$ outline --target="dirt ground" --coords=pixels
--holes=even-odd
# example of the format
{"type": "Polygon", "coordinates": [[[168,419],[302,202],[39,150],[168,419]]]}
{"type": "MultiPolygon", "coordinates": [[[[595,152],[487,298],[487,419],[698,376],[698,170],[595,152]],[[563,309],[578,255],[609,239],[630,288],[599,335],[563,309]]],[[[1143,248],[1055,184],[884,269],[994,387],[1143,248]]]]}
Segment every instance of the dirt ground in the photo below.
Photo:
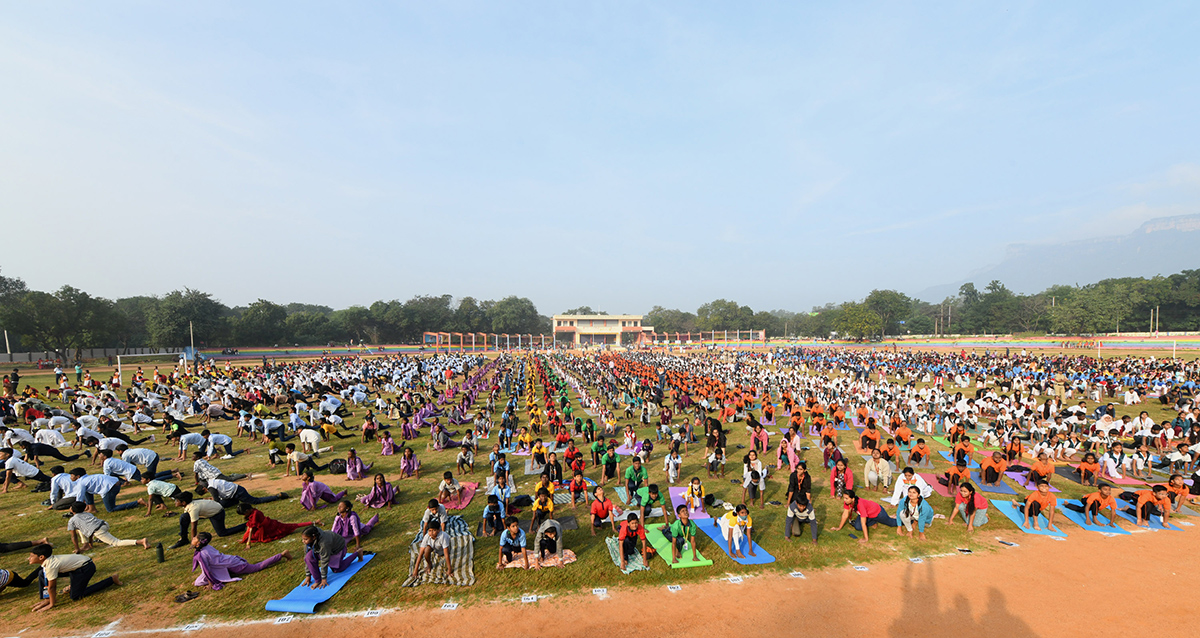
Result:
{"type": "MultiPolygon", "coordinates": [[[[751,631],[757,635],[790,635],[814,631],[826,636],[1032,637],[1039,636],[1119,635],[1144,628],[1148,613],[1157,634],[1191,635],[1195,622],[1193,606],[1175,601],[1200,585],[1200,555],[1178,549],[1190,544],[1197,528],[1187,528],[1182,532],[1148,531],[1112,538],[1074,529],[1066,542],[1032,535],[1009,535],[1004,538],[1020,545],[990,553],[930,557],[920,564],[903,561],[872,565],[865,573],[848,567],[805,574],[806,579],[743,572],[744,582],[714,581],[698,585],[684,585],[679,592],[631,587],[612,590],[604,598],[589,593],[544,599],[536,603],[501,602],[468,604],[453,611],[415,609],[385,612],[378,617],[297,617],[287,625],[268,622],[213,626],[183,633],[192,638],[214,638],[253,631],[255,638],[339,638],[346,636],[414,637],[464,635],[561,636],[605,636],[617,630],[634,635],[709,637],[751,631]],[[648,595],[659,599],[648,605],[648,595]]],[[[162,632],[146,631],[150,623],[144,620],[111,626],[117,636],[136,630],[141,636],[179,636],[182,628],[162,632]]],[[[43,635],[33,627],[22,636],[43,635]]]]}

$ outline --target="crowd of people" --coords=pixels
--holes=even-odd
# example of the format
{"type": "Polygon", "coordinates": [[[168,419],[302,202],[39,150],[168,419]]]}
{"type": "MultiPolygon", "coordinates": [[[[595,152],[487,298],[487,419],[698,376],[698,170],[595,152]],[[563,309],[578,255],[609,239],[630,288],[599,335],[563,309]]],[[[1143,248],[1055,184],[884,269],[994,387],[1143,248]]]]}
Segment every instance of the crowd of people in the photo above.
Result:
{"type": "Polygon", "coordinates": [[[244,367],[207,361],[197,369],[137,370],[127,384],[57,375],[54,388],[13,387],[11,374],[0,402],[4,499],[36,491],[47,520],[44,537],[31,541],[0,538],[0,553],[27,550],[32,573],[0,569],[0,592],[38,583],[37,612],[59,606],[58,577],[71,582],[64,592],[75,601],[121,583],[118,573],[94,583],[96,545],[147,549],[172,536],[162,551],[191,551],[195,586],[215,590],[293,557],[283,550],[257,562],[213,548],[213,538],[239,537],[247,547],[301,533],[305,584],[319,589],[369,551],[372,529],[401,522],[392,512],[404,502],[421,503],[409,574],[455,569],[450,532],[465,527],[465,510],[478,490],[480,537],[496,544],[496,567],[561,567],[574,560],[565,535],[579,510],[593,535],[605,535],[618,569],[646,569],[660,550],[670,563],[697,558],[707,537],[696,524],[710,518],[721,539],[710,546],[736,559],[754,558],[771,530],[755,529],[752,513],[782,507],[785,541],[805,531],[815,545],[824,534],[849,529],[865,544],[887,527],[902,537],[925,541],[938,523],[975,529],[995,524],[996,509],[1013,510],[1016,523],[1032,530],[1054,529],[1068,507],[1090,525],[1120,526],[1126,513],[1133,525],[1167,525],[1200,494],[1197,454],[1200,412],[1192,397],[1200,369],[1194,361],[999,352],[982,354],[790,348],[760,352],[473,354],[350,356],[244,367]],[[255,473],[295,481],[296,488],[266,493],[232,467],[248,451],[261,460],[255,473]],[[122,538],[125,511],[176,518],[155,537],[122,538]],[[295,503],[293,522],[272,519],[259,506],[280,501],[295,503]],[[320,480],[329,474],[364,483],[356,495],[320,480]],[[1003,503],[984,495],[1008,481],[1022,489],[1003,503]],[[1068,483],[1078,486],[1078,502],[1063,503],[1050,491],[1068,483]],[[515,478],[532,474],[537,484],[521,495],[515,478]],[[1151,401],[1171,417],[1155,421],[1142,403],[1151,401]],[[65,516],[67,542],[49,540],[65,516]],[[314,518],[328,506],[335,513],[327,526],[314,518]],[[832,506],[820,517],[815,504],[827,497],[832,506]],[[230,507],[243,522],[226,521],[230,507]]]}

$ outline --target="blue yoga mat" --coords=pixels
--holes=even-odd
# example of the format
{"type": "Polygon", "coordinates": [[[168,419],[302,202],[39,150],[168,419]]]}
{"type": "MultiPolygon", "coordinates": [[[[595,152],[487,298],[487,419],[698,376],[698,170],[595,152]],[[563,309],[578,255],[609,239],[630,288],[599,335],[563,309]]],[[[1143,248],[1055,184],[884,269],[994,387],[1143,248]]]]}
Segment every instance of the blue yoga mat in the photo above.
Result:
{"type": "MultiPolygon", "coordinates": [[[[1136,513],[1131,506],[1125,503],[1126,508],[1122,509],[1123,502],[1118,501],[1118,515],[1128,521],[1136,525],[1137,519],[1136,513]]],[[[1151,515],[1148,522],[1150,528],[1159,530],[1166,529],[1177,531],[1183,531],[1173,524],[1169,523],[1164,527],[1161,517],[1155,515],[1151,515]]]]}
{"type": "Polygon", "coordinates": [[[1057,526],[1047,530],[1048,520],[1042,515],[1038,515],[1038,523],[1041,529],[1036,530],[1031,527],[1024,527],[1024,517],[1009,500],[990,499],[992,508],[1002,513],[1022,531],[1029,534],[1066,537],[1067,534],[1058,529],[1057,526]]]}
{"type": "Polygon", "coordinates": [[[314,589],[301,585],[296,587],[281,599],[271,600],[266,603],[265,609],[269,611],[312,614],[317,606],[331,599],[346,583],[349,579],[374,558],[375,554],[365,554],[362,561],[353,562],[345,571],[329,574],[328,585],[322,589],[314,589]]]}
{"type": "Polygon", "coordinates": [[[1085,530],[1097,532],[1106,532],[1116,534],[1129,535],[1130,531],[1117,527],[1109,526],[1109,519],[1102,515],[1098,515],[1094,518],[1101,524],[1087,524],[1085,514],[1071,510],[1066,507],[1067,504],[1083,507],[1082,501],[1077,499],[1058,499],[1059,512],[1080,527],[1085,530]]]}
{"type": "MultiPolygon", "coordinates": [[[[939,454],[947,461],[953,465],[956,463],[953,456],[950,452],[946,451],[939,451],[939,454]]],[[[967,466],[969,469],[973,469],[975,470],[980,469],[980,465],[972,459],[970,459],[967,466]]]]}
{"type": "MultiPolygon", "coordinates": [[[[727,553],[727,543],[721,534],[716,518],[692,519],[700,530],[707,535],[722,551],[727,553]]],[[[764,550],[757,543],[752,542],[752,548],[756,555],[752,557],[744,550],[745,558],[737,558],[729,555],[730,559],[742,565],[766,564],[775,562],[775,558],[764,550]]]]}
{"type": "Polygon", "coordinates": [[[984,492],[989,493],[1012,495],[1018,494],[1013,488],[1009,486],[1004,482],[1002,476],[1000,483],[996,486],[984,484],[980,472],[972,472],[971,476],[976,488],[984,492]]]}

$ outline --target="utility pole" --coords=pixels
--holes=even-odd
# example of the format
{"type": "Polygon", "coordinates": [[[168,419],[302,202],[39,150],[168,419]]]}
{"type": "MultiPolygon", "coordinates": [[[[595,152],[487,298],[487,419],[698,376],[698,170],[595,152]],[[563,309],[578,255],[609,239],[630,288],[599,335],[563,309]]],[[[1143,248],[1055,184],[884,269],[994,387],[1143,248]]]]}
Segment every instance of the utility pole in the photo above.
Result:
{"type": "Polygon", "coordinates": [[[197,374],[198,370],[197,366],[198,362],[194,345],[194,332],[193,325],[192,321],[189,321],[189,331],[192,355],[193,355],[193,363],[192,370],[193,374],[197,374]]]}

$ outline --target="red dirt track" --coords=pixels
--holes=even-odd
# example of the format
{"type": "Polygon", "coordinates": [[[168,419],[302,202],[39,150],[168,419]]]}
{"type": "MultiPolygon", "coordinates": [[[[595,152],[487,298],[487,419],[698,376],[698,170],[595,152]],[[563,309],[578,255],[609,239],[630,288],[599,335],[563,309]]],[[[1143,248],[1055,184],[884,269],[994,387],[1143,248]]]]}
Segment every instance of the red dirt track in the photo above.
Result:
{"type": "MultiPolygon", "coordinates": [[[[1005,535],[1021,547],[1000,547],[996,553],[930,558],[920,565],[904,560],[870,566],[866,573],[847,568],[809,573],[804,580],[775,575],[758,577],[747,571],[742,585],[721,581],[685,586],[679,593],[633,587],[610,590],[607,600],[588,594],[544,599],[536,603],[471,604],[452,611],[421,609],[388,612],[377,618],[297,618],[291,624],[214,627],[186,634],[191,638],[254,634],[255,638],[340,638],[344,636],[422,637],[469,636],[603,636],[616,634],[700,638],[736,635],[787,636],[813,632],[823,636],[1003,637],[1115,635],[1152,626],[1158,635],[1194,635],[1196,619],[1186,598],[1200,583],[1200,556],[1182,549],[1193,544],[1197,527],[1178,532],[1159,531],[1112,538],[1074,529],[1066,542],[1026,535],[1005,535]]],[[[179,636],[177,631],[145,635],[179,636]]],[[[898,546],[904,541],[888,538],[898,546]]]]}

